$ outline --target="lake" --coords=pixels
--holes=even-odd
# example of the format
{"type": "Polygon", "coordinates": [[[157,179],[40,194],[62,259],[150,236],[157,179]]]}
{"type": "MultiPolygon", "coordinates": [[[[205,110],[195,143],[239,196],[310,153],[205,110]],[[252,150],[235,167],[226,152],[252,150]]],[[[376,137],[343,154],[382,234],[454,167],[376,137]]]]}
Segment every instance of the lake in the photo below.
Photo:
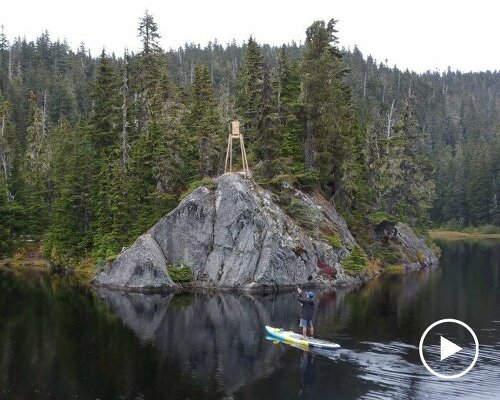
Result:
{"type": "Polygon", "coordinates": [[[349,399],[498,398],[500,382],[500,240],[440,242],[443,252],[440,266],[413,273],[383,276],[356,290],[315,291],[317,305],[315,323],[317,336],[340,344],[342,348],[334,352],[308,351],[266,339],[264,325],[270,325],[298,330],[299,305],[295,293],[260,295],[218,293],[204,294],[148,295],[99,290],[81,284],[75,277],[56,275],[34,271],[0,270],[0,399],[349,399]],[[430,323],[443,318],[457,318],[469,324],[477,334],[480,345],[480,356],[476,365],[465,377],[452,381],[444,381],[430,374],[422,365],[418,351],[420,336],[430,323]]]}

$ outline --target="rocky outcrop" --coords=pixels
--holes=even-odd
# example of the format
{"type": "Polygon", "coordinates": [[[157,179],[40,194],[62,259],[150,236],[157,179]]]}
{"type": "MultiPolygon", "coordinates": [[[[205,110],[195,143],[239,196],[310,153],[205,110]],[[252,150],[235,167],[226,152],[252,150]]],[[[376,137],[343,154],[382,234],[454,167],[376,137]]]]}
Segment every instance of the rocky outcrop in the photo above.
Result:
{"type": "Polygon", "coordinates": [[[99,274],[93,280],[97,284],[114,288],[144,290],[176,288],[166,269],[166,260],[163,252],[156,240],[152,238],[151,234],[147,233],[138,238],[132,247],[121,253],[104,273],[99,274]]]}
{"type": "MultiPolygon", "coordinates": [[[[273,194],[240,175],[232,173],[223,175],[217,179],[215,188],[204,186],[197,189],[183,200],[178,207],[164,217],[130,247],[124,251],[93,280],[96,285],[133,290],[164,289],[176,289],[180,287],[170,279],[168,265],[180,265],[190,267],[193,278],[190,287],[229,289],[246,289],[288,287],[307,284],[316,285],[344,285],[362,282],[367,277],[362,274],[355,276],[348,275],[342,265],[342,260],[347,257],[356,243],[345,222],[332,204],[324,199],[319,193],[308,195],[292,188],[287,189],[293,198],[294,206],[302,211],[302,219],[307,216],[307,228],[288,215],[276,202],[273,194]]],[[[409,245],[414,243],[408,239],[409,245]]]]}
{"type": "Polygon", "coordinates": [[[408,225],[401,223],[393,223],[388,221],[384,221],[375,228],[375,240],[388,246],[400,256],[399,263],[407,270],[413,270],[437,264],[438,260],[432,250],[428,247],[423,239],[417,237],[412,229],[408,225]]]}

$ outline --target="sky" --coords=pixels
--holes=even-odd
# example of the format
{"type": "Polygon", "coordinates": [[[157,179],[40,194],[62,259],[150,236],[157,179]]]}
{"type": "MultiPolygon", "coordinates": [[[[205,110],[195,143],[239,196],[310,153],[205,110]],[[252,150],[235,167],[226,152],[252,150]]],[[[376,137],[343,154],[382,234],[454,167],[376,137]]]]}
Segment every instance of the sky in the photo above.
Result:
{"type": "Polygon", "coordinates": [[[464,2],[444,0],[368,0],[364,1],[356,0],[245,0],[145,0],[141,1],[113,0],[42,0],[4,1],[0,10],[0,24],[5,25],[5,33],[10,40],[19,36],[33,41],[46,28],[53,39],[66,39],[75,50],[83,41],[95,56],[104,48],[111,53],[122,54],[125,47],[135,51],[141,47],[137,34],[137,22],[147,9],[155,18],[162,36],[160,43],[164,49],[177,48],[187,42],[199,43],[203,46],[215,39],[224,44],[236,40],[239,44],[252,35],[261,43],[278,45],[292,41],[304,41],[306,28],[316,20],[336,19],[340,46],[351,48],[356,44],[365,56],[370,54],[378,61],[419,72],[450,69],[465,71],[500,70],[500,54],[497,43],[500,38],[500,2],[493,0],[477,0],[464,2]]]}

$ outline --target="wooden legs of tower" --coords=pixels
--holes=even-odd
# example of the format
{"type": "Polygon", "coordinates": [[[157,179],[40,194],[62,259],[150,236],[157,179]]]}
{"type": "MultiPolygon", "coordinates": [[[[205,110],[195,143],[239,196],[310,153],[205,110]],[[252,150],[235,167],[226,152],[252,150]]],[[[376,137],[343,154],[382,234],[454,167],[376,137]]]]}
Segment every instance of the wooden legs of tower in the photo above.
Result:
{"type": "Polygon", "coordinates": [[[224,173],[232,172],[232,165],[233,143],[233,139],[239,139],[240,143],[240,149],[241,153],[243,170],[245,177],[248,177],[249,173],[248,161],[245,147],[243,135],[236,135],[230,134],[228,138],[228,142],[225,163],[225,168],[224,173]]]}

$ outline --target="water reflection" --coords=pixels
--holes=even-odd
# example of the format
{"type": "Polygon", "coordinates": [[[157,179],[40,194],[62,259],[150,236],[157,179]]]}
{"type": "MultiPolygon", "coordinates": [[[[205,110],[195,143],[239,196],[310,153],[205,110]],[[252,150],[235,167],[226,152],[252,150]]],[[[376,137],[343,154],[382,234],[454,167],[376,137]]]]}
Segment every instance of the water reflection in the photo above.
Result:
{"type": "Polygon", "coordinates": [[[317,309],[314,321],[318,337],[338,343],[343,347],[335,352],[309,351],[265,339],[265,324],[298,331],[299,308],[295,293],[266,295],[229,294],[148,295],[116,292],[101,288],[97,292],[70,277],[27,272],[0,271],[0,399],[176,399],[197,398],[271,399],[444,398],[495,398],[500,377],[500,242],[445,242],[441,267],[409,274],[382,277],[357,290],[316,291],[317,309]],[[480,359],[471,372],[458,381],[444,382],[430,375],[420,363],[417,346],[421,334],[430,323],[446,317],[461,319],[473,327],[481,343],[480,359]]]}
{"type": "Polygon", "coordinates": [[[122,293],[101,288],[97,291],[110,305],[113,310],[135,333],[143,342],[152,342],[164,355],[176,360],[181,368],[201,379],[206,379],[215,376],[221,390],[230,395],[242,387],[270,373],[277,365],[280,349],[276,347],[269,348],[262,339],[263,322],[273,319],[285,323],[295,319],[296,311],[284,303],[284,298],[271,296],[258,298],[242,294],[201,294],[169,296],[122,293]],[[279,309],[279,318],[273,318],[273,310],[279,309]]]}

